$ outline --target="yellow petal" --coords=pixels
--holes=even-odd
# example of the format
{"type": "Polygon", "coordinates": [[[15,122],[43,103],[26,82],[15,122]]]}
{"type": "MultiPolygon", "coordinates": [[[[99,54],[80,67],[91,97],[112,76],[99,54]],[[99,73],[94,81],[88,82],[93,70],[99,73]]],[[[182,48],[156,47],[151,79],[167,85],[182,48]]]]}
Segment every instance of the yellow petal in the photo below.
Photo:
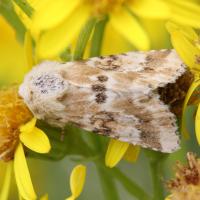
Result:
{"type": "Polygon", "coordinates": [[[129,12],[123,8],[119,11],[121,12],[114,12],[109,14],[110,20],[110,22],[117,31],[134,45],[140,50],[149,50],[150,48],[150,42],[147,34],[146,33],[135,18],[129,12]]]}
{"type": "Polygon", "coordinates": [[[142,19],[141,17],[140,22],[148,34],[149,37],[151,42],[151,49],[157,50],[158,49],[163,49],[163,47],[167,47],[169,46],[169,42],[167,38],[168,38],[168,33],[166,31],[165,25],[164,27],[165,21],[163,20],[157,20],[151,19],[153,20],[146,19],[142,19]],[[159,35],[158,33],[159,31],[159,35]]]}
{"type": "Polygon", "coordinates": [[[192,105],[198,107],[200,102],[199,95],[200,95],[200,91],[196,92],[195,92],[194,96],[193,94],[192,97],[189,102],[189,105],[192,105]]]}
{"type": "Polygon", "coordinates": [[[140,17],[150,19],[165,19],[169,17],[170,15],[170,10],[167,4],[163,2],[156,0],[138,0],[140,1],[135,1],[132,3],[128,4],[128,5],[133,12],[140,17]]]}
{"type": "Polygon", "coordinates": [[[41,38],[39,48],[39,54],[42,58],[49,57],[59,54],[66,47],[76,38],[81,29],[82,29],[88,18],[90,13],[90,7],[83,5],[84,6],[79,6],[73,13],[73,14],[62,23],[54,28],[46,32],[41,38]]]}
{"type": "Polygon", "coordinates": [[[174,21],[178,22],[179,23],[183,23],[191,26],[195,28],[200,28],[200,22],[199,24],[200,18],[200,7],[198,4],[188,1],[166,0],[168,1],[164,1],[169,5],[172,12],[171,16],[170,18],[174,21]]]}
{"type": "Polygon", "coordinates": [[[134,163],[136,162],[139,155],[140,149],[140,147],[138,146],[133,145],[129,145],[129,146],[123,157],[126,161],[132,162],[134,163]]]}
{"type": "Polygon", "coordinates": [[[123,142],[118,140],[112,139],[111,139],[107,150],[105,162],[106,166],[110,167],[111,168],[115,166],[121,159],[125,153],[128,148],[130,144],[128,143],[123,142]]]}
{"type": "Polygon", "coordinates": [[[69,197],[65,200],[74,200],[73,196],[69,197]]]}
{"type": "Polygon", "coordinates": [[[169,33],[170,33],[171,35],[174,30],[178,30],[182,35],[183,33],[184,38],[185,36],[187,40],[191,43],[193,43],[195,40],[197,43],[198,39],[198,36],[194,30],[189,26],[180,24],[174,23],[170,21],[169,20],[166,24],[166,27],[169,33]]]}
{"type": "Polygon", "coordinates": [[[19,136],[21,141],[23,142],[25,146],[26,146],[30,149],[36,152],[41,153],[47,153],[49,152],[51,148],[49,140],[45,133],[43,131],[36,127],[35,127],[29,132],[21,132],[20,136],[19,136]]]}
{"type": "Polygon", "coordinates": [[[182,122],[182,130],[183,134],[186,139],[190,139],[189,134],[188,136],[187,130],[185,124],[184,116],[185,112],[185,109],[189,100],[189,99],[193,93],[195,89],[199,86],[200,82],[199,81],[199,75],[198,77],[196,74],[195,79],[189,89],[186,95],[183,106],[182,122]]]}
{"type": "Polygon", "coordinates": [[[48,200],[48,194],[46,194],[39,200],[48,200]]]}
{"type": "Polygon", "coordinates": [[[35,126],[37,119],[36,118],[32,118],[31,120],[24,125],[20,127],[20,132],[31,132],[35,126]]]}
{"type": "Polygon", "coordinates": [[[175,49],[177,53],[183,61],[188,67],[193,68],[195,63],[195,55],[196,55],[200,54],[200,51],[191,44],[179,31],[175,30],[171,35],[171,39],[173,46],[175,49]]]}
{"type": "Polygon", "coordinates": [[[174,196],[174,194],[170,194],[172,195],[168,195],[165,199],[166,200],[171,200],[173,198],[170,198],[174,196]]]}
{"type": "Polygon", "coordinates": [[[117,32],[109,21],[108,21],[106,25],[106,28],[103,37],[103,41],[101,50],[101,54],[102,56],[104,55],[117,54],[125,52],[129,52],[132,51],[132,46],[121,34],[117,32]]]}
{"type": "MultiPolygon", "coordinates": [[[[71,16],[70,16],[75,10],[78,5],[81,7],[81,1],[79,0],[72,0],[74,1],[68,0],[49,0],[45,2],[47,3],[43,3],[43,5],[41,5],[38,11],[34,13],[32,18],[35,26],[42,30],[52,28],[56,26],[61,23],[69,17],[71,18],[71,16]]],[[[76,23],[76,21],[73,22],[76,23]]]]}
{"type": "Polygon", "coordinates": [[[41,60],[39,53],[39,47],[42,34],[40,31],[40,34],[38,36],[35,49],[35,58],[36,66],[41,60]]]}
{"type": "Polygon", "coordinates": [[[7,167],[5,175],[3,184],[0,197],[1,200],[7,200],[8,198],[10,187],[11,177],[12,173],[13,163],[11,160],[7,165],[7,167]]]}
{"type": "Polygon", "coordinates": [[[21,142],[20,142],[15,152],[14,159],[14,169],[17,185],[20,192],[20,193],[24,199],[29,200],[35,200],[37,197],[34,190],[30,176],[26,161],[23,148],[21,142]]]}
{"type": "Polygon", "coordinates": [[[1,79],[2,85],[9,85],[14,81],[18,82],[19,83],[23,82],[24,75],[27,73],[27,69],[26,62],[24,54],[24,46],[21,45],[17,40],[16,36],[16,32],[15,30],[7,20],[1,14],[0,17],[0,25],[1,29],[0,34],[0,64],[1,68],[0,69],[1,79]]]}
{"type": "Polygon", "coordinates": [[[198,106],[196,115],[195,120],[195,128],[197,140],[200,146],[200,106],[198,106]]]}
{"type": "Polygon", "coordinates": [[[18,191],[18,194],[19,200],[24,200],[20,193],[19,189],[18,191]]]}
{"type": "Polygon", "coordinates": [[[32,42],[31,37],[30,30],[28,30],[26,31],[25,40],[25,54],[27,65],[28,71],[31,70],[34,65],[33,57],[32,46],[32,42]]]}
{"type": "Polygon", "coordinates": [[[72,196],[68,198],[67,199],[67,200],[71,200],[77,198],[80,194],[83,188],[85,180],[86,171],[86,167],[81,165],[79,165],[75,167],[72,172],[70,178],[70,189],[71,187],[72,196]]]}

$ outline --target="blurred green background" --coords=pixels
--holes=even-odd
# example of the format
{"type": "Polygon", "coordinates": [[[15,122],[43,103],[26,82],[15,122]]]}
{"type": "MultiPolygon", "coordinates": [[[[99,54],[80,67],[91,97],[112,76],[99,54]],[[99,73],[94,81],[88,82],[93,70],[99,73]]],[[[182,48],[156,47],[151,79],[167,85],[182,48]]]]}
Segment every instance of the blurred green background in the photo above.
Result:
{"type": "MultiPolygon", "coordinates": [[[[70,174],[73,168],[79,163],[75,163],[70,160],[70,157],[67,157],[58,162],[52,162],[32,159],[28,158],[27,160],[34,187],[38,197],[40,198],[48,192],[50,200],[57,199],[64,199],[71,196],[69,181],[70,174]]],[[[23,81],[23,77],[27,71],[25,61],[24,48],[16,39],[16,34],[12,28],[4,19],[0,14],[0,86],[4,85],[9,86],[14,81],[20,83],[23,81]]],[[[191,138],[189,141],[182,137],[181,148],[180,150],[170,155],[169,156],[165,164],[165,170],[164,179],[169,180],[173,175],[172,170],[168,167],[169,165],[173,166],[173,161],[181,160],[184,165],[186,162],[186,153],[189,151],[196,153],[198,157],[200,156],[199,152],[200,148],[197,142],[195,134],[193,116],[196,107],[189,106],[186,110],[186,125],[191,138]]],[[[146,191],[151,194],[152,192],[151,178],[147,160],[142,150],[141,151],[138,159],[135,164],[121,160],[117,167],[129,177],[141,186],[146,191]]],[[[79,198],[77,199],[94,199],[99,200],[104,199],[103,193],[95,166],[91,161],[86,163],[80,163],[87,167],[86,172],[86,180],[84,188],[79,198]]],[[[154,44],[154,48],[172,48],[168,33],[164,32],[164,34],[165,40],[161,43],[154,44]]],[[[129,195],[123,187],[117,181],[117,186],[121,199],[135,199],[133,196],[129,195]]],[[[11,200],[18,199],[18,194],[14,176],[12,179],[11,192],[9,198],[11,200]]],[[[2,185],[2,181],[4,177],[5,168],[6,164],[2,163],[0,167],[0,188],[2,185]]],[[[163,30],[164,31],[164,22],[162,23],[163,30]]]]}

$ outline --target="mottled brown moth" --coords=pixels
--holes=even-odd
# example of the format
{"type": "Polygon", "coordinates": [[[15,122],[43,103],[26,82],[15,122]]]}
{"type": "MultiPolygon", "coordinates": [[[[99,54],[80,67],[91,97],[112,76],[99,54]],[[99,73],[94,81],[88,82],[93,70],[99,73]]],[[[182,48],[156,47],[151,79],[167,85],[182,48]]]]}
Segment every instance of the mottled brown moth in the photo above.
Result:
{"type": "Polygon", "coordinates": [[[136,145],[158,151],[170,153],[176,151],[179,147],[180,140],[177,130],[176,117],[170,110],[170,106],[161,101],[159,90],[176,81],[186,70],[186,66],[174,50],[158,50],[160,51],[138,52],[132,52],[115,55],[97,57],[84,60],[62,63],[47,60],[40,63],[31,70],[25,77],[24,82],[19,89],[19,93],[36,118],[44,120],[54,126],[63,127],[68,124],[99,134],[113,138],[136,145]]]}

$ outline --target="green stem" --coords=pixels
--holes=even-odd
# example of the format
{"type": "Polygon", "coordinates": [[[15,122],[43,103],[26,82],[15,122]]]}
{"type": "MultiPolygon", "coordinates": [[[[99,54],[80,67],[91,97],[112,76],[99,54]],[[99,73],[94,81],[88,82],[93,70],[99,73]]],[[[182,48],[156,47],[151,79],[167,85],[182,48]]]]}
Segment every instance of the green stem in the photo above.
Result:
{"type": "Polygon", "coordinates": [[[33,7],[31,7],[31,5],[25,0],[13,0],[21,9],[26,15],[30,18],[33,12],[35,11],[33,7]]]}
{"type": "Polygon", "coordinates": [[[105,171],[113,177],[117,179],[124,187],[127,191],[128,192],[132,195],[141,200],[152,200],[152,197],[145,192],[142,188],[135,183],[128,177],[124,174],[118,169],[115,167],[111,169],[111,168],[106,167],[104,163],[98,161],[98,165],[105,171]]]}
{"type": "MultiPolygon", "coordinates": [[[[96,57],[100,56],[100,54],[102,43],[103,34],[105,29],[105,26],[108,20],[108,18],[104,19],[106,20],[100,21],[98,22],[95,27],[92,39],[90,53],[90,57],[96,57]]],[[[100,136],[92,133],[89,135],[87,135],[90,142],[91,145],[92,143],[93,149],[97,152],[101,151],[101,152],[106,150],[108,143],[108,138],[103,136],[100,136]]]]}
{"type": "Polygon", "coordinates": [[[102,43],[104,32],[108,19],[107,17],[106,19],[99,22],[97,24],[95,28],[92,40],[90,52],[90,57],[96,57],[100,56],[102,43]]]}
{"type": "Polygon", "coordinates": [[[79,36],[75,49],[74,53],[73,58],[74,61],[78,60],[82,60],[84,55],[87,44],[89,39],[96,24],[97,20],[98,19],[89,19],[87,23],[82,30],[79,35],[79,36]]]}
{"type": "MultiPolygon", "coordinates": [[[[73,57],[73,60],[79,60],[83,59],[84,54],[86,46],[90,37],[94,27],[96,24],[97,20],[95,19],[90,19],[81,32],[78,39],[73,57]]],[[[106,200],[114,200],[112,199],[118,200],[119,198],[117,192],[116,186],[114,181],[111,175],[109,174],[103,169],[96,165],[99,176],[104,194],[106,200]]],[[[102,151],[105,147],[104,143],[103,142],[107,139],[94,133],[90,133],[83,130],[81,131],[87,134],[86,135],[88,138],[90,144],[92,144],[93,149],[96,155],[102,155],[102,151]]],[[[97,46],[100,48],[101,45],[97,46]]],[[[95,163],[98,161],[94,161],[95,163]]],[[[100,40],[100,42],[99,45],[101,42],[100,40]]]]}
{"type": "Polygon", "coordinates": [[[164,163],[167,158],[169,154],[158,152],[151,150],[147,149],[143,149],[149,161],[151,174],[152,176],[153,188],[153,192],[154,200],[157,200],[164,199],[164,184],[161,178],[163,177],[163,167],[164,163]]]}
{"type": "Polygon", "coordinates": [[[119,200],[118,192],[116,188],[116,184],[115,181],[114,181],[112,176],[103,169],[97,165],[96,166],[98,173],[101,184],[105,199],[108,200],[119,200]]]}
{"type": "Polygon", "coordinates": [[[82,129],[82,133],[85,134],[91,147],[95,153],[96,154],[100,154],[102,151],[102,144],[100,138],[101,136],[95,133],[90,132],[83,130],[82,129]]]}

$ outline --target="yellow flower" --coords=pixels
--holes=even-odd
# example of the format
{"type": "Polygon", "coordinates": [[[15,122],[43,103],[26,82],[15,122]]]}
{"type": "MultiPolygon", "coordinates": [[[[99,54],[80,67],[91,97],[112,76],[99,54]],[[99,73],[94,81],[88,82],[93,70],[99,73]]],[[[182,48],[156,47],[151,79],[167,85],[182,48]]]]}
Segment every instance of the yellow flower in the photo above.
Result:
{"type": "MultiPolygon", "coordinates": [[[[41,153],[48,153],[51,147],[50,146],[49,140],[43,131],[35,127],[36,121],[28,107],[23,103],[23,99],[19,96],[18,91],[18,85],[13,84],[10,88],[3,87],[0,91],[0,130],[1,134],[0,141],[0,159],[6,162],[10,161],[7,166],[7,171],[5,175],[4,184],[1,193],[1,200],[6,200],[9,193],[10,181],[12,169],[12,160],[14,160],[14,169],[16,180],[20,195],[26,199],[36,199],[36,195],[32,184],[26,161],[24,153],[24,149],[28,148],[34,151],[41,153]]],[[[26,49],[30,55],[31,49],[30,44],[26,40],[26,49]]],[[[18,70],[21,70],[21,66],[25,66],[25,62],[21,62],[21,63],[18,70]]],[[[14,64],[19,63],[20,57],[18,57],[14,64]]],[[[7,62],[3,62],[1,65],[6,67],[7,62]]],[[[28,63],[30,70],[30,60],[28,63]]],[[[28,39],[28,33],[25,39],[28,39]]],[[[18,48],[17,52],[22,49],[18,48]]],[[[21,56],[23,59],[23,54],[21,56]]],[[[28,70],[26,68],[26,73],[28,70]]]]}
{"type": "MultiPolygon", "coordinates": [[[[184,120],[184,112],[190,98],[193,93],[200,83],[199,80],[200,70],[200,66],[198,60],[198,55],[200,55],[200,49],[199,38],[198,36],[193,29],[188,26],[177,24],[171,22],[167,22],[166,25],[167,29],[171,35],[171,38],[172,44],[178,54],[183,61],[195,74],[195,78],[186,95],[185,100],[183,105],[182,126],[182,130],[183,134],[186,139],[190,139],[190,138],[187,132],[184,120]]],[[[195,123],[196,135],[199,145],[200,143],[200,110],[199,101],[198,104],[198,108],[196,114],[195,123]]],[[[198,103],[196,100],[194,105],[198,103]]]]}
{"type": "MultiPolygon", "coordinates": [[[[3,87],[0,92],[0,130],[1,134],[0,141],[0,159],[6,162],[14,159],[14,169],[17,185],[19,190],[22,197],[28,200],[36,199],[36,195],[32,184],[26,161],[24,152],[24,148],[28,147],[30,149],[39,153],[48,153],[51,147],[48,138],[43,131],[35,127],[36,121],[28,107],[23,103],[23,99],[19,96],[18,91],[18,85],[13,85],[7,89],[8,88],[3,87]],[[26,147],[21,144],[23,143],[26,147]]],[[[9,176],[5,178],[8,183],[9,176]]]]}
{"type": "Polygon", "coordinates": [[[200,178],[199,180],[200,173],[200,161],[196,158],[196,154],[194,154],[188,151],[187,155],[187,159],[188,163],[184,166],[182,166],[180,161],[173,163],[177,166],[177,170],[173,168],[171,169],[174,171],[176,178],[172,178],[168,181],[164,184],[171,190],[173,194],[169,195],[165,200],[196,200],[200,199],[200,178]]]}
{"type": "Polygon", "coordinates": [[[199,21],[200,17],[199,6],[192,2],[177,0],[165,0],[161,1],[155,0],[117,0],[113,1],[109,0],[104,1],[94,0],[76,0],[72,1],[68,0],[61,0],[57,1],[51,0],[45,0],[38,4],[37,11],[33,16],[34,25],[43,30],[45,30],[44,34],[41,39],[41,43],[39,51],[42,57],[51,56],[59,53],[75,39],[89,17],[93,18],[102,19],[108,14],[109,21],[117,31],[137,48],[143,50],[148,50],[150,47],[150,42],[147,34],[139,23],[137,19],[133,16],[132,12],[140,18],[149,19],[165,19],[170,18],[179,22],[183,22],[197,28],[200,28],[199,21]]]}
{"type": "Polygon", "coordinates": [[[110,167],[111,168],[115,166],[121,159],[122,157],[127,161],[133,162],[134,163],[136,162],[140,151],[140,147],[138,146],[131,145],[131,144],[120,141],[119,140],[111,139],[107,150],[105,162],[106,166],[110,167]]]}

